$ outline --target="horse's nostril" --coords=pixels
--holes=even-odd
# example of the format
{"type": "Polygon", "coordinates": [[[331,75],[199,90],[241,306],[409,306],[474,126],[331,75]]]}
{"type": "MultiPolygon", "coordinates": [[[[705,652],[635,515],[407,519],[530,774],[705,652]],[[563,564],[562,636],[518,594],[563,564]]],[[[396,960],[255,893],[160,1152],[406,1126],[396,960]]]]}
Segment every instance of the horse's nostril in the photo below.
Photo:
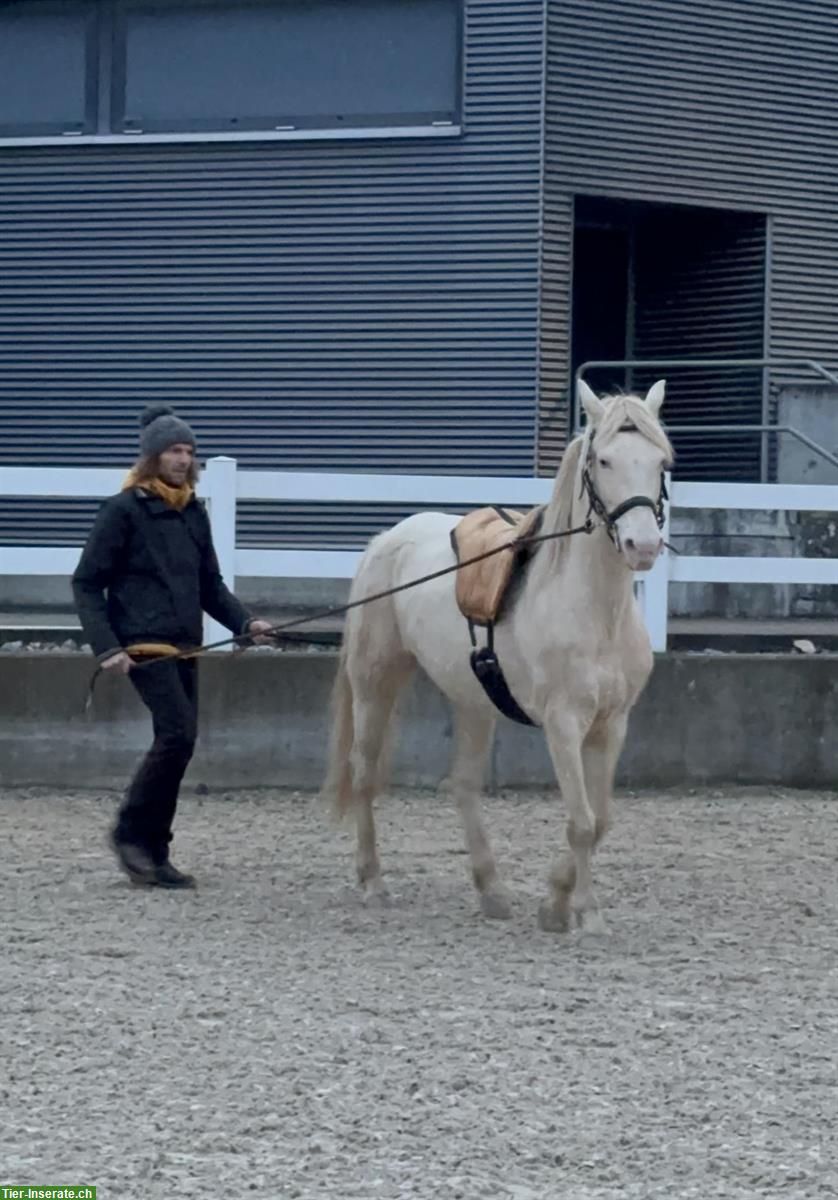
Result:
{"type": "Polygon", "coordinates": [[[628,537],[625,541],[626,548],[630,550],[635,550],[636,546],[634,539],[628,537]]]}

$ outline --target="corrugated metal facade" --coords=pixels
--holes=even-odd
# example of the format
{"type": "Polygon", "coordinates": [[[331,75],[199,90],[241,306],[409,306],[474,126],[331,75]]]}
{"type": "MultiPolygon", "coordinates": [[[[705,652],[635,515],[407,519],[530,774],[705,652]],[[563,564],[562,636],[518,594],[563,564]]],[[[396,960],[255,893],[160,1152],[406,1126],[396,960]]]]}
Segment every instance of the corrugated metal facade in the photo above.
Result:
{"type": "MultiPolygon", "coordinates": [[[[770,243],[765,351],[775,357],[812,358],[835,366],[838,341],[838,90],[835,86],[838,6],[830,0],[613,0],[548,0],[548,57],[545,142],[545,220],[540,404],[542,432],[540,462],[543,470],[554,466],[566,437],[574,196],[588,196],[727,209],[767,216],[770,243]]],[[[732,354],[730,340],[709,331],[700,352],[732,354]]],[[[667,418],[677,420],[677,380],[667,418]]],[[[642,349],[652,349],[655,338],[648,337],[642,349]]]]}
{"type": "MultiPolygon", "coordinates": [[[[202,454],[233,453],[245,467],[530,474],[535,460],[544,12],[541,0],[477,0],[467,4],[463,137],[455,138],[0,149],[0,461],[17,464],[108,465],[132,459],[138,411],[146,401],[172,398],[198,431],[202,454]]],[[[302,505],[246,515],[245,538],[267,529],[270,541],[356,541],[381,523],[373,511],[358,514],[347,531],[341,513],[302,505]]],[[[89,519],[90,505],[55,505],[48,523],[39,504],[3,502],[0,538],[30,542],[49,525],[49,539],[75,540],[89,519]]]]}
{"type": "MultiPolygon", "coordinates": [[[[741,213],[696,262],[681,254],[678,278],[650,268],[636,280],[645,307],[633,330],[635,353],[769,354],[838,362],[838,90],[834,87],[838,5],[828,0],[467,0],[463,137],[455,139],[114,146],[0,149],[0,462],[114,464],[134,453],[136,412],[148,400],[173,398],[199,431],[202,453],[234,453],[245,466],[523,473],[539,468],[554,470],[568,434],[575,205],[581,197],[670,206],[741,213]]],[[[245,513],[243,541],[356,543],[396,512],[288,506],[245,513]]],[[[732,395],[746,397],[749,420],[763,396],[754,375],[672,379],[669,422],[710,415],[732,395]]],[[[41,504],[2,502],[0,540],[78,540],[92,506],[54,505],[47,523],[41,504]]],[[[709,454],[697,473],[729,474],[733,459],[709,454]]],[[[755,474],[755,459],[744,457],[741,473],[755,474]]]]}

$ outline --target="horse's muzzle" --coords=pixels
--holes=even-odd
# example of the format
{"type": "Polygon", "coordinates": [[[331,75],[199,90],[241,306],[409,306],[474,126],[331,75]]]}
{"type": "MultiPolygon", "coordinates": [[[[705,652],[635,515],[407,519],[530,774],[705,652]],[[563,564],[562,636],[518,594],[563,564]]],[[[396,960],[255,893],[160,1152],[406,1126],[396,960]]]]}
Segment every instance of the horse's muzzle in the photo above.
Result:
{"type": "Polygon", "coordinates": [[[654,539],[635,540],[627,537],[622,543],[622,549],[628,565],[633,571],[642,572],[650,570],[654,565],[663,546],[663,540],[660,536],[654,539]]]}

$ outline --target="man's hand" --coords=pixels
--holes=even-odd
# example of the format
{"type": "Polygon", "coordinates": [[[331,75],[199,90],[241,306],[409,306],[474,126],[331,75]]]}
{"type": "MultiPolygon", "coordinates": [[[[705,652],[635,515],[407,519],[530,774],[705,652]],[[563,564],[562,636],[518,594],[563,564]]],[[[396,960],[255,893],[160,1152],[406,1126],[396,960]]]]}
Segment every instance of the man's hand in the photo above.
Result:
{"type": "Polygon", "coordinates": [[[271,636],[263,636],[272,628],[271,623],[263,620],[255,619],[248,624],[247,631],[255,644],[260,645],[272,644],[274,640],[271,636]]]}
{"type": "Polygon", "coordinates": [[[132,659],[124,652],[120,652],[104,660],[100,665],[103,670],[112,671],[119,673],[128,674],[134,665],[132,659]]]}

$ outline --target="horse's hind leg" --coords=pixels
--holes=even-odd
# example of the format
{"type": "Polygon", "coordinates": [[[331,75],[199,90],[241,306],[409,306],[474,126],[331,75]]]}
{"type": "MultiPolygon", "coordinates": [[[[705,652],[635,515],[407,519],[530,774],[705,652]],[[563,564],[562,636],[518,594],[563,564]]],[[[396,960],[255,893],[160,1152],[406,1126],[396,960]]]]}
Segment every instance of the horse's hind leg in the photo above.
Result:
{"type": "Polygon", "coordinates": [[[459,707],[455,712],[455,749],[452,769],[442,788],[455,797],[460,811],[471,861],[472,876],[480,899],[481,910],[486,917],[505,920],[513,915],[509,898],[499,881],[495,859],[481,819],[480,803],[495,727],[495,717],[459,707]]]}
{"type": "Polygon", "coordinates": [[[401,688],[414,667],[414,659],[399,648],[387,661],[379,660],[373,670],[366,666],[362,674],[352,680],[354,729],[350,763],[357,835],[356,862],[358,882],[367,898],[386,897],[377,850],[373,803],[381,782],[383,757],[385,753],[388,727],[394,703],[401,688]]]}

